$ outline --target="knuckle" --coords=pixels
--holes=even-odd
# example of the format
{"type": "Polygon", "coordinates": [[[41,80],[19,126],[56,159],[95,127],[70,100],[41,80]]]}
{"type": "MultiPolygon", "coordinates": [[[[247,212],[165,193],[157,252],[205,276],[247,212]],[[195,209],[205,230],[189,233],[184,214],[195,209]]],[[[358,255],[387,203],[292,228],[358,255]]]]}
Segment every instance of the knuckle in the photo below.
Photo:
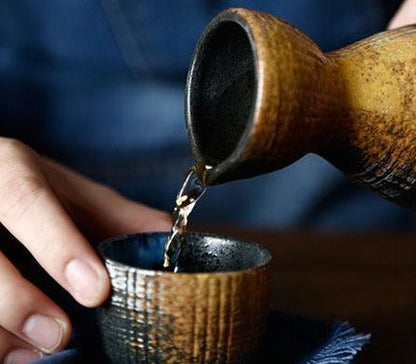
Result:
{"type": "Polygon", "coordinates": [[[0,310],[2,314],[9,313],[7,316],[0,317],[0,325],[11,332],[16,332],[22,324],[25,318],[33,309],[35,302],[33,289],[23,284],[17,284],[13,285],[9,284],[5,284],[1,291],[0,300],[0,310]]]}
{"type": "Polygon", "coordinates": [[[0,152],[2,153],[4,157],[7,157],[30,153],[30,148],[20,141],[16,139],[10,138],[2,138],[0,146],[0,152]]]}
{"type": "Polygon", "coordinates": [[[22,312],[25,308],[29,308],[33,303],[32,296],[28,290],[18,286],[12,287],[8,285],[2,289],[2,293],[0,297],[0,306],[4,312],[5,308],[13,309],[16,313],[16,311],[20,311],[19,313],[23,314],[26,312],[22,312]]]}
{"type": "Polygon", "coordinates": [[[46,183],[41,177],[29,174],[25,175],[23,174],[10,179],[1,187],[0,200],[0,216],[7,221],[16,221],[27,211],[31,208],[37,200],[46,190],[46,183]]]}

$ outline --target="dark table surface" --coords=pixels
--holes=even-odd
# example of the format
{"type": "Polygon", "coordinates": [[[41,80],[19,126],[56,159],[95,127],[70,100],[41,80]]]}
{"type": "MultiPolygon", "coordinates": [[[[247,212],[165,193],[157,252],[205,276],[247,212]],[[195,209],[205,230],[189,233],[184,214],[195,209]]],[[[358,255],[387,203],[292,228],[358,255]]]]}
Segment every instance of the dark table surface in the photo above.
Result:
{"type": "Polygon", "coordinates": [[[269,249],[273,256],[273,286],[271,304],[273,309],[290,311],[331,320],[335,319],[347,321],[355,327],[358,333],[372,333],[371,340],[357,356],[355,363],[412,363],[416,363],[416,234],[392,233],[322,233],[302,231],[273,231],[253,230],[235,227],[194,226],[191,230],[206,231],[256,241],[269,249]]]}

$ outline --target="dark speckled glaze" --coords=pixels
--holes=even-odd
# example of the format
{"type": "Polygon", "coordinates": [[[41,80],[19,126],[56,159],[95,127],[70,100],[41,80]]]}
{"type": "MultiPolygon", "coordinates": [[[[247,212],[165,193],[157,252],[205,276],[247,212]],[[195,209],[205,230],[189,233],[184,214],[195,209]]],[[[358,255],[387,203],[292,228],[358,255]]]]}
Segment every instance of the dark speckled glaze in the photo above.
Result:
{"type": "Polygon", "coordinates": [[[110,300],[96,311],[105,353],[112,363],[250,363],[254,361],[265,329],[269,308],[271,255],[266,249],[255,243],[202,233],[188,232],[180,260],[181,272],[175,273],[162,270],[163,250],[168,234],[164,232],[120,236],[103,241],[99,246],[99,251],[103,257],[111,279],[113,289],[110,300]]]}
{"type": "Polygon", "coordinates": [[[338,50],[325,53],[306,35],[280,18],[263,12],[241,8],[230,8],[219,13],[205,28],[198,42],[189,67],[185,96],[186,118],[189,139],[200,178],[206,186],[254,176],[286,167],[308,153],[315,153],[326,159],[357,183],[400,205],[416,210],[416,24],[379,33],[338,50]]]}

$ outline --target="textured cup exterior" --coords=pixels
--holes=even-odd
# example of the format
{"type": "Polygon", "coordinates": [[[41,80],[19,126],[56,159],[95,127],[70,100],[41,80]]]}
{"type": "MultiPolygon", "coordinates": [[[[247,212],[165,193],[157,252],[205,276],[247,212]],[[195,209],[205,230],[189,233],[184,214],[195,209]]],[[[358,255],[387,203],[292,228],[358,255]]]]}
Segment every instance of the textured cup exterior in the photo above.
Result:
{"type": "MultiPolygon", "coordinates": [[[[245,32],[253,50],[246,57],[253,57],[255,68],[255,100],[252,113],[247,117],[246,131],[235,145],[235,149],[222,160],[206,169],[201,168],[198,172],[206,184],[214,184],[242,178],[246,178],[276,170],[291,164],[308,153],[316,153],[327,160],[358,184],[399,205],[416,210],[416,90],[416,24],[378,33],[332,52],[324,52],[308,37],[292,25],[273,15],[244,8],[229,8],[217,15],[205,30],[193,58],[198,59],[210,34],[227,22],[238,24],[245,32]]],[[[191,135],[190,139],[196,161],[201,156],[198,146],[199,136],[191,135]]],[[[200,72],[198,66],[190,69],[188,79],[200,72]]],[[[189,131],[196,120],[189,116],[187,122],[189,131]]],[[[225,64],[229,57],[225,57],[217,64],[225,64]]],[[[237,62],[234,67],[240,67],[245,62],[237,62]]],[[[198,88],[188,86],[188,93],[198,88]]],[[[210,93],[203,93],[201,97],[209,97],[210,93]]],[[[188,99],[193,100],[193,94],[189,94],[188,99]]],[[[216,133],[221,139],[225,134],[216,133]]],[[[210,45],[215,52],[216,45],[210,45]]],[[[219,141],[211,140],[214,145],[219,141]]]]}
{"type": "Polygon", "coordinates": [[[108,357],[114,363],[247,363],[254,360],[264,332],[269,308],[270,274],[270,262],[263,266],[234,272],[196,273],[177,273],[137,269],[107,260],[106,265],[112,282],[113,290],[110,301],[98,310],[98,321],[103,337],[103,346],[108,357]]]}

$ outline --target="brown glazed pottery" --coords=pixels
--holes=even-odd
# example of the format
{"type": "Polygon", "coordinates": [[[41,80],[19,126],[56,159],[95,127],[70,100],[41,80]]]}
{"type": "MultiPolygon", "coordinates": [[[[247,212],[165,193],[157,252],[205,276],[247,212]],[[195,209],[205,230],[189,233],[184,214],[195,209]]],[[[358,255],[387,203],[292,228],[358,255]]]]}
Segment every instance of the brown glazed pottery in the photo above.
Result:
{"type": "Polygon", "coordinates": [[[209,185],[250,177],[283,168],[308,153],[315,153],[326,159],[356,182],[401,205],[416,209],[416,25],[408,26],[379,33],[338,50],[325,53],[303,33],[280,18],[262,12],[240,8],[231,8],[220,13],[207,25],[198,42],[189,68],[185,96],[186,118],[189,140],[198,169],[198,175],[205,185],[209,185]]]}
{"type": "Polygon", "coordinates": [[[112,285],[112,293],[109,301],[96,311],[104,350],[110,362],[115,364],[132,363],[250,363],[256,360],[264,333],[269,309],[271,254],[264,248],[256,243],[207,234],[188,232],[179,260],[179,273],[163,270],[163,255],[168,233],[163,232],[120,236],[106,240],[98,246],[109,273],[112,285]]]}

